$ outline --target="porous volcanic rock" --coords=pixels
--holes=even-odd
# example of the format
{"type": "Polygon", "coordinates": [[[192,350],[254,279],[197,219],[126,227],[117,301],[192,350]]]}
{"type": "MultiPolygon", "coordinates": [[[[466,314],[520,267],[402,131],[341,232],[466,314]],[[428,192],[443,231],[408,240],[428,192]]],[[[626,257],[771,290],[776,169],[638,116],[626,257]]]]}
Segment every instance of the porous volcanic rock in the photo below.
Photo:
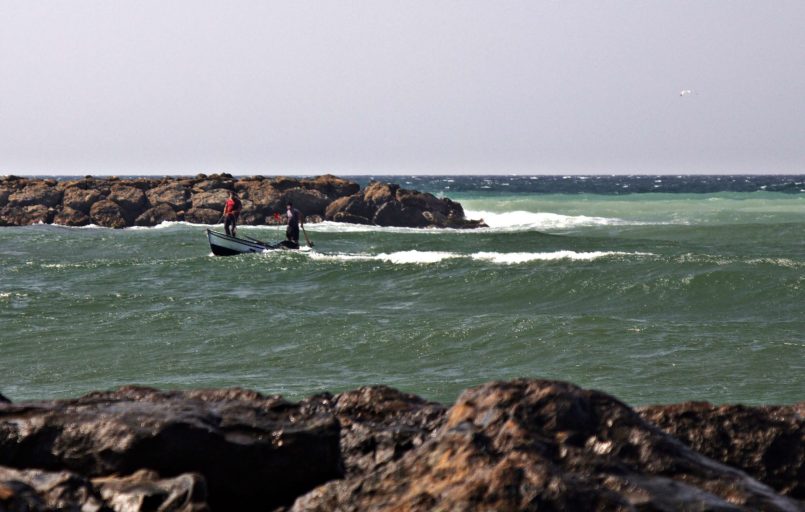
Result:
{"type": "Polygon", "coordinates": [[[435,510],[494,510],[498,511],[543,510],[736,510],[801,511],[801,504],[778,494],[746,474],[701,455],[643,419],[632,409],[605,393],[578,388],[572,384],[553,381],[519,380],[490,383],[465,391],[449,411],[441,428],[419,447],[369,473],[355,475],[341,481],[330,482],[297,499],[291,511],[329,510],[351,511],[380,510],[430,511],[435,510]]]}
{"type": "Polygon", "coordinates": [[[69,471],[50,472],[36,469],[21,470],[0,466],[0,511],[66,511],[151,512],[208,512],[206,485],[201,475],[190,473],[163,480],[154,471],[142,470],[127,477],[112,476],[94,479],[90,479],[69,471]]]}
{"type": "Polygon", "coordinates": [[[118,204],[127,222],[127,225],[131,225],[137,217],[138,217],[146,210],[148,203],[145,193],[138,187],[127,185],[117,185],[112,187],[108,198],[118,204]]]}
{"type": "Polygon", "coordinates": [[[460,204],[447,199],[440,199],[428,193],[402,189],[398,185],[373,181],[361,191],[351,196],[333,201],[325,210],[325,219],[340,222],[354,221],[358,223],[385,226],[408,227],[474,228],[487,226],[481,221],[473,221],[465,219],[463,209],[460,204]]]}
{"type": "Polygon", "coordinates": [[[0,225],[23,225],[40,222],[82,226],[86,220],[72,210],[86,214],[92,223],[111,228],[156,224],[174,217],[161,205],[168,205],[176,214],[176,219],[204,223],[216,223],[219,219],[230,190],[239,192],[244,206],[239,223],[249,225],[274,224],[274,214],[282,215],[289,200],[304,214],[307,223],[325,220],[385,226],[470,228],[485,226],[482,221],[466,220],[460,204],[428,194],[399,188],[396,184],[372,182],[363,191],[356,182],[329,175],[306,178],[277,177],[272,179],[260,176],[237,179],[226,173],[207,176],[121,179],[117,177],[86,177],[72,180],[32,179],[9,176],[0,178],[0,225]],[[210,214],[208,210],[216,211],[217,215],[210,214]]]}
{"type": "Polygon", "coordinates": [[[108,199],[104,199],[93,204],[89,214],[92,223],[100,226],[114,228],[122,228],[128,226],[127,220],[123,210],[116,202],[108,199]]]}
{"type": "Polygon", "coordinates": [[[94,189],[86,189],[76,186],[65,189],[63,195],[63,205],[65,208],[69,208],[88,214],[93,204],[105,198],[100,192],[94,189]]]}
{"type": "Polygon", "coordinates": [[[147,210],[135,219],[134,225],[139,226],[154,226],[166,221],[173,222],[179,220],[176,211],[168,204],[162,203],[147,210]]]}
{"type": "Polygon", "coordinates": [[[775,406],[751,407],[740,405],[723,405],[717,406],[704,402],[687,402],[678,404],[643,407],[636,409],[643,418],[657,425],[666,432],[682,441],[698,452],[728,465],[739,468],[783,494],[799,500],[805,500],[805,402],[792,406],[775,406]]]}
{"type": "Polygon", "coordinates": [[[423,444],[442,423],[447,409],[440,404],[427,401],[415,395],[404,393],[385,385],[363,387],[333,396],[325,394],[308,399],[305,404],[335,415],[341,427],[341,453],[347,475],[364,474],[376,470],[385,464],[399,459],[405,453],[423,444]]]}
{"type": "Polygon", "coordinates": [[[292,502],[294,498],[322,483],[342,475],[339,451],[339,426],[334,417],[281,399],[239,389],[160,392],[151,388],[125,387],[116,391],[92,393],[76,400],[0,404],[0,465],[16,468],[36,468],[48,471],[70,471],[90,478],[130,474],[147,468],[168,479],[185,473],[200,473],[207,482],[210,506],[215,510],[268,510],[292,502]]]}
{"type": "Polygon", "coordinates": [[[55,181],[52,185],[47,182],[42,181],[38,182],[31,182],[20,191],[12,193],[8,198],[8,204],[12,206],[23,207],[27,206],[40,205],[47,207],[53,207],[59,204],[61,200],[62,194],[61,190],[55,187],[55,181]]]}
{"type": "Polygon", "coordinates": [[[58,211],[53,219],[53,223],[56,224],[66,226],[84,226],[90,224],[90,217],[83,212],[66,206],[60,211],[58,211]]]}
{"type": "Polygon", "coordinates": [[[161,185],[147,191],[146,194],[149,204],[153,207],[163,204],[167,204],[175,210],[179,211],[187,209],[191,204],[190,197],[192,197],[188,188],[177,183],[169,183],[161,185]]]}

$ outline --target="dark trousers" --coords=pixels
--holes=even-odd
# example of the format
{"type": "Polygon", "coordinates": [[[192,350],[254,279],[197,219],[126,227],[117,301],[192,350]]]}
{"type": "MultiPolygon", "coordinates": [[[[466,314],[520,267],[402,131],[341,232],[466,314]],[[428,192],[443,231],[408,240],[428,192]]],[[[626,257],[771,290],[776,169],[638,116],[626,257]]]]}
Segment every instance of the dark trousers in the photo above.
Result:
{"type": "Polygon", "coordinates": [[[299,225],[288,225],[286,232],[286,238],[294,243],[298,243],[299,237],[299,225]]]}
{"type": "Polygon", "coordinates": [[[237,217],[236,215],[227,215],[225,218],[225,222],[224,226],[226,234],[230,236],[235,236],[236,231],[237,217]]]}

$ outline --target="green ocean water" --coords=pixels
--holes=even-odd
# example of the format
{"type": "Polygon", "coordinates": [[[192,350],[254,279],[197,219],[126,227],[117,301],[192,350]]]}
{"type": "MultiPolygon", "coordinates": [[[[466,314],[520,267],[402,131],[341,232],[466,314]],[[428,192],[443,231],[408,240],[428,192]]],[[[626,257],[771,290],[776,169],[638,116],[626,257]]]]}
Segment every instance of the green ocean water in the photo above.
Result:
{"type": "MultiPolygon", "coordinates": [[[[298,399],[320,391],[336,392],[367,384],[385,384],[441,402],[451,403],[462,389],[488,380],[533,377],[559,379],[606,391],[633,405],[698,400],[720,403],[789,403],[805,400],[805,194],[743,192],[606,195],[584,194],[525,194],[496,190],[444,193],[461,202],[471,218],[483,217],[491,228],[474,231],[394,229],[327,223],[307,226],[314,250],[213,258],[201,226],[178,223],[143,229],[68,228],[45,225],[0,229],[0,393],[14,400],[68,397],[127,384],[174,388],[238,386],[298,399]]],[[[282,238],[275,227],[241,227],[241,233],[267,240],[282,238]]]]}

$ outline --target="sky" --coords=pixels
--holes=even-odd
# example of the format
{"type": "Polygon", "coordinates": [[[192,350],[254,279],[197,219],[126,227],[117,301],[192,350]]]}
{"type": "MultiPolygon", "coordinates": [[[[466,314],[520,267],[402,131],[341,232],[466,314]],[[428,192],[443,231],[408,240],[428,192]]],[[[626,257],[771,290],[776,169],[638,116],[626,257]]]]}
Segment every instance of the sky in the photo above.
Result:
{"type": "Polygon", "coordinates": [[[0,175],[155,175],[227,172],[238,175],[398,174],[805,173],[805,3],[801,0],[657,0],[585,1],[365,0],[210,1],[202,0],[1,0],[0,5],[0,175]]]}

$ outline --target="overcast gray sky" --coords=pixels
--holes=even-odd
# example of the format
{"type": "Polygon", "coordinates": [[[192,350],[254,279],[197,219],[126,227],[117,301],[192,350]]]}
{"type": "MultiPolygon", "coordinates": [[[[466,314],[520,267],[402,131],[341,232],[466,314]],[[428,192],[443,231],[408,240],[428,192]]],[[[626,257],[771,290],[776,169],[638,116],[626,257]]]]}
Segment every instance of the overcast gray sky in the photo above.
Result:
{"type": "Polygon", "coordinates": [[[223,171],[235,174],[390,174],[681,173],[805,173],[805,0],[473,1],[405,0],[330,1],[78,0],[1,0],[0,5],[0,174],[188,174],[223,171]]]}

